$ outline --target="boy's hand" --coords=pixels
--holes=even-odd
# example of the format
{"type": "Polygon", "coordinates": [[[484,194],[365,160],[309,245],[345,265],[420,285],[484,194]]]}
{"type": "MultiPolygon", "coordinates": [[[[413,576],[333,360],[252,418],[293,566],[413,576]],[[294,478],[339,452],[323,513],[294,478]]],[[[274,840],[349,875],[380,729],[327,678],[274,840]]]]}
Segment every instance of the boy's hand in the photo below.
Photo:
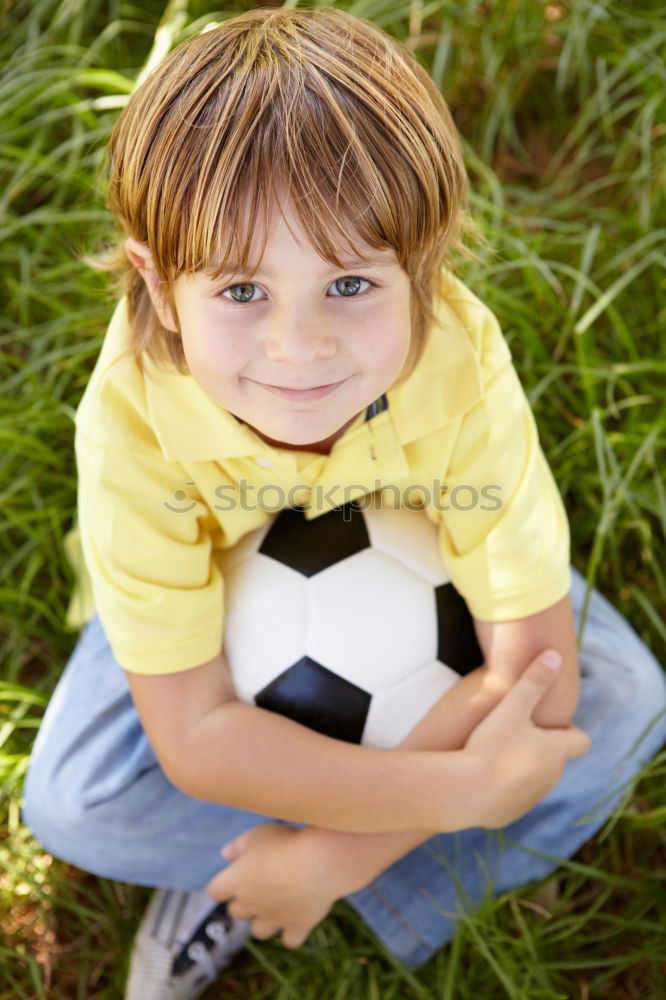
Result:
{"type": "Polygon", "coordinates": [[[249,829],[224,847],[223,856],[231,863],[208,883],[205,891],[215,900],[228,902],[227,910],[234,919],[252,919],[251,930],[254,937],[263,940],[282,930],[282,942],[286,947],[294,949],[301,946],[311,931],[327,914],[335,901],[345,893],[335,882],[335,876],[330,867],[326,868],[322,853],[309,850],[299,836],[301,830],[275,823],[268,823],[249,829]]]}
{"type": "Polygon", "coordinates": [[[561,659],[555,651],[549,651],[558,661],[555,666],[548,666],[540,653],[501,701],[474,730],[464,748],[477,761],[479,778],[477,802],[472,804],[471,811],[481,826],[498,828],[517,820],[537,804],[560,780],[564,766],[568,760],[586,754],[590,748],[590,739],[578,727],[545,728],[537,726],[532,720],[534,710],[557,676],[561,659]]]}

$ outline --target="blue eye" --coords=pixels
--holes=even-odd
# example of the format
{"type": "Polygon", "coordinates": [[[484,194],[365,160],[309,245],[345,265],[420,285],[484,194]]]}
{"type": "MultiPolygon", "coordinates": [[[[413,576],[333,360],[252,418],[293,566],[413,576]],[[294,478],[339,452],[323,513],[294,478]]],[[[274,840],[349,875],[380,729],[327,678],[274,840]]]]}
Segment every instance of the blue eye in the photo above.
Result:
{"type": "Polygon", "coordinates": [[[238,299],[232,298],[232,301],[238,304],[244,303],[252,300],[252,291],[248,291],[256,287],[253,283],[247,282],[243,283],[237,284],[228,287],[218,294],[223,297],[227,292],[231,292],[236,289],[242,289],[241,295],[238,299]]]}
{"type": "MultiPolygon", "coordinates": [[[[229,292],[228,301],[238,305],[255,302],[260,300],[253,298],[254,292],[258,286],[251,282],[244,282],[229,286],[218,293],[218,297],[226,298],[229,292]],[[235,297],[235,290],[241,290],[239,296],[235,297]]],[[[372,287],[377,287],[373,281],[356,276],[345,276],[334,281],[331,286],[336,288],[338,294],[332,297],[357,298],[362,283],[372,287]]]]}
{"type": "Polygon", "coordinates": [[[338,290],[341,297],[355,297],[363,281],[365,284],[373,286],[373,283],[366,279],[356,276],[347,276],[336,280],[333,284],[338,290]]]}

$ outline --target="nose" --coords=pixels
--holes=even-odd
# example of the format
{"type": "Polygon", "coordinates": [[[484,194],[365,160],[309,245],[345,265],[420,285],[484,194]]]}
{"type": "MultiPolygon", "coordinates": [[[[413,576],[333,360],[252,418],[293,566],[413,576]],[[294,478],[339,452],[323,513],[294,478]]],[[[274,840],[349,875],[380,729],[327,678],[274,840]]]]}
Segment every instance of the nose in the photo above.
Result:
{"type": "Polygon", "coordinates": [[[315,310],[300,310],[286,308],[275,310],[268,322],[265,340],[265,356],[272,361],[301,365],[329,359],[335,355],[337,349],[335,337],[325,321],[315,310]]]}

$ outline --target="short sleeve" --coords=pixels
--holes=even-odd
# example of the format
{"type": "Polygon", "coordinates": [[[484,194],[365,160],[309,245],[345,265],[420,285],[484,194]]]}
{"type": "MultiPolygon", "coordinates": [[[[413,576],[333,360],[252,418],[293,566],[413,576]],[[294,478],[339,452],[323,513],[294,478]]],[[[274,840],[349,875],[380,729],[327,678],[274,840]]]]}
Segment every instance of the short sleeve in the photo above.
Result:
{"type": "Polygon", "coordinates": [[[202,505],[173,502],[188,478],[181,464],[168,461],[139,442],[134,449],[97,441],[78,429],[76,439],[78,474],[78,528],[86,568],[91,581],[94,603],[118,663],[126,670],[150,675],[180,672],[212,659],[222,649],[223,581],[212,555],[211,533],[200,515],[202,505]]]}
{"type": "Polygon", "coordinates": [[[442,555],[454,585],[465,599],[474,617],[488,621],[505,621],[538,613],[561,600],[570,590],[569,527],[561,498],[539,442],[535,420],[494,316],[484,306],[483,397],[462,417],[445,476],[447,491],[439,503],[440,544],[442,555]]]}

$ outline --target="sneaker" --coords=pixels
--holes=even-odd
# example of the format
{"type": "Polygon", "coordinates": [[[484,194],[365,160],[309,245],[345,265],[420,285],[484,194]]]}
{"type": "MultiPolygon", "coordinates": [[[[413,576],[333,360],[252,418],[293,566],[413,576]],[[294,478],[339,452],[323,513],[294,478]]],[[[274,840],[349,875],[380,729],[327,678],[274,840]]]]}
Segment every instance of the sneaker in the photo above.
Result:
{"type": "Polygon", "coordinates": [[[135,938],[124,1000],[195,1000],[214,982],[251,935],[249,921],[236,921],[227,913],[226,904],[216,904],[203,892],[194,893],[157,889],[152,896],[135,938]]]}

